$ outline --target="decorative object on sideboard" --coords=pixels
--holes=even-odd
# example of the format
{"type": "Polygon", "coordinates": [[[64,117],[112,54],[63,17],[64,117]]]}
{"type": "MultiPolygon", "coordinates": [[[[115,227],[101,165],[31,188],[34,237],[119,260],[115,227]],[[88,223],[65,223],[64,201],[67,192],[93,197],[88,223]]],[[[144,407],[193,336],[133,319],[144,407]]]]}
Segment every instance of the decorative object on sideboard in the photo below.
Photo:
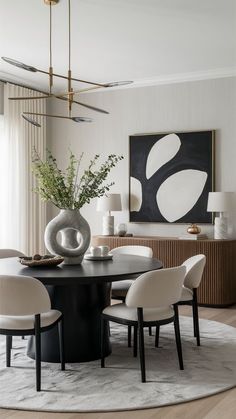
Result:
{"type": "Polygon", "coordinates": [[[191,224],[187,229],[187,231],[188,233],[193,235],[198,234],[201,232],[201,228],[195,224],[191,224]]]}
{"type": "Polygon", "coordinates": [[[206,211],[208,193],[213,190],[214,180],[214,131],[201,131],[197,132],[185,132],[162,134],[141,134],[130,136],[130,193],[129,200],[130,222],[192,223],[193,219],[197,223],[213,223],[213,216],[206,211]]]}
{"type": "Polygon", "coordinates": [[[207,235],[203,233],[196,234],[192,234],[186,233],[188,234],[184,234],[178,237],[181,240],[207,240],[208,238],[208,236],[207,235]]]}
{"type": "Polygon", "coordinates": [[[111,193],[105,195],[97,200],[97,211],[106,212],[107,214],[103,216],[103,226],[102,235],[107,235],[109,236],[114,235],[114,216],[111,215],[111,211],[120,211],[122,210],[121,199],[121,195],[119,194],[111,194],[111,193]]]}
{"type": "Polygon", "coordinates": [[[207,240],[208,238],[207,234],[201,233],[201,228],[195,224],[194,223],[187,227],[187,233],[180,236],[179,239],[184,240],[207,240]]]}
{"type": "Polygon", "coordinates": [[[224,216],[224,213],[227,213],[230,209],[232,205],[232,202],[233,192],[210,192],[209,195],[208,200],[207,211],[212,212],[218,212],[219,216],[215,217],[214,232],[214,238],[217,239],[228,239],[228,226],[227,217],[224,216]]]}
{"type": "Polygon", "coordinates": [[[99,155],[96,155],[90,162],[88,169],[79,177],[79,173],[80,165],[83,154],[76,158],[74,154],[70,152],[69,164],[65,172],[58,168],[56,160],[49,151],[45,162],[42,161],[38,153],[35,150],[33,161],[33,170],[38,182],[38,185],[35,191],[39,193],[44,201],[52,202],[61,212],[53,219],[47,225],[44,238],[46,247],[51,253],[64,257],[64,264],[80,264],[89,246],[91,235],[89,225],[80,213],[80,210],[84,204],[88,204],[92,198],[101,197],[108,192],[114,182],[104,184],[110,171],[124,156],[109,155],[105,162],[101,164],[100,168],[96,168],[99,155]],[[59,231],[61,235],[61,242],[58,241],[58,235],[59,231]]]}
{"type": "Polygon", "coordinates": [[[57,4],[60,0],[44,0],[44,3],[50,6],[49,13],[49,68],[48,72],[32,66],[23,63],[7,57],[1,57],[4,61],[21,69],[32,72],[37,72],[48,75],[49,79],[49,87],[48,92],[42,91],[40,95],[34,97],[30,96],[22,97],[13,97],[8,99],[13,100],[31,100],[47,98],[56,98],[65,101],[68,105],[68,115],[45,114],[32,112],[23,112],[22,117],[28,122],[37,127],[41,127],[41,125],[38,121],[38,117],[50,117],[73,120],[75,122],[92,122],[91,118],[80,116],[72,116],[72,105],[76,104],[97,112],[100,112],[105,114],[109,114],[108,111],[74,100],[74,96],[83,92],[100,88],[105,88],[129,84],[133,81],[127,81],[104,83],[93,82],[72,77],[71,64],[71,1],[68,0],[68,71],[67,76],[55,73],[54,72],[52,60],[52,6],[57,4]],[[54,78],[61,78],[67,81],[67,92],[53,93],[53,86],[54,78]],[[72,87],[72,81],[79,82],[91,86],[75,91],[72,87]]]}
{"type": "Polygon", "coordinates": [[[116,234],[121,237],[126,236],[127,230],[127,224],[123,223],[121,223],[117,225],[116,228],[116,234]]]}

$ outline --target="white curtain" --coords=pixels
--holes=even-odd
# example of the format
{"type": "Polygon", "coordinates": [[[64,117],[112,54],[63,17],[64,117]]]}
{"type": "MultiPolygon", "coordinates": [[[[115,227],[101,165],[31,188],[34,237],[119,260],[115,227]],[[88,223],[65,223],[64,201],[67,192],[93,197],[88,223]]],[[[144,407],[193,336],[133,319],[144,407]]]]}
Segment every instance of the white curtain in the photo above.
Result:
{"type": "Polygon", "coordinates": [[[33,190],[35,186],[35,180],[32,171],[31,165],[34,146],[44,159],[46,147],[46,130],[45,121],[42,121],[42,127],[38,128],[27,122],[22,118],[22,111],[42,112],[46,112],[46,99],[22,101],[9,101],[7,97],[30,96],[34,96],[39,94],[37,92],[11,84],[5,84],[4,89],[4,128],[0,146],[0,247],[18,249],[27,255],[31,255],[37,253],[44,253],[45,250],[43,237],[46,223],[46,207],[37,194],[33,190]]]}

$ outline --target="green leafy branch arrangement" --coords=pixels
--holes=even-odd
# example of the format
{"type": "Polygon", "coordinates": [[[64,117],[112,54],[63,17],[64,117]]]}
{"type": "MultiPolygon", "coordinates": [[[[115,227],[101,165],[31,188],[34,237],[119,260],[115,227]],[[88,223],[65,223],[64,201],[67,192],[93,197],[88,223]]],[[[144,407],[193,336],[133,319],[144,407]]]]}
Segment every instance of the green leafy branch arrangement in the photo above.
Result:
{"type": "Polygon", "coordinates": [[[97,153],[91,161],[88,167],[79,178],[79,174],[81,161],[83,157],[83,152],[78,158],[70,151],[68,167],[64,172],[58,168],[57,161],[48,149],[47,154],[46,161],[42,161],[38,152],[34,149],[32,163],[32,169],[37,181],[37,186],[35,190],[41,197],[44,201],[51,202],[57,207],[61,209],[80,209],[84,204],[89,203],[92,198],[104,196],[115,182],[104,184],[105,181],[112,168],[115,167],[118,162],[124,158],[123,156],[118,156],[114,154],[109,155],[105,161],[96,169],[97,162],[100,156],[97,153]]]}

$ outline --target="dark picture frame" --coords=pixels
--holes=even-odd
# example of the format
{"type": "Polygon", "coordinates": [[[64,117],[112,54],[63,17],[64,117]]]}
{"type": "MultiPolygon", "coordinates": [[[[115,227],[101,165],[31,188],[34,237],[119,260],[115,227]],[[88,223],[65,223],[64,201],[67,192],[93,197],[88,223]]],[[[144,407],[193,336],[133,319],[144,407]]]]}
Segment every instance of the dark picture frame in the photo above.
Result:
{"type": "Polygon", "coordinates": [[[213,223],[213,214],[207,211],[208,192],[214,191],[215,155],[215,131],[210,129],[205,131],[177,132],[142,134],[137,134],[129,136],[129,162],[130,166],[129,185],[129,222],[174,223],[213,223]]]}

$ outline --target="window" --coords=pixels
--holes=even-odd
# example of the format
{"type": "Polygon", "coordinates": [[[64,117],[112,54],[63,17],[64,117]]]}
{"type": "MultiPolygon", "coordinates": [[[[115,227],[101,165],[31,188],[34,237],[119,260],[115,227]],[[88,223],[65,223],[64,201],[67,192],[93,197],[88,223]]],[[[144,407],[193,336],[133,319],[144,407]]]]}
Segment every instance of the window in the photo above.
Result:
{"type": "Polygon", "coordinates": [[[8,167],[6,156],[6,143],[4,140],[4,115],[0,115],[0,247],[4,247],[5,245],[5,234],[3,233],[6,229],[4,227],[4,219],[6,223],[7,201],[7,184],[6,179],[8,167]]]}

